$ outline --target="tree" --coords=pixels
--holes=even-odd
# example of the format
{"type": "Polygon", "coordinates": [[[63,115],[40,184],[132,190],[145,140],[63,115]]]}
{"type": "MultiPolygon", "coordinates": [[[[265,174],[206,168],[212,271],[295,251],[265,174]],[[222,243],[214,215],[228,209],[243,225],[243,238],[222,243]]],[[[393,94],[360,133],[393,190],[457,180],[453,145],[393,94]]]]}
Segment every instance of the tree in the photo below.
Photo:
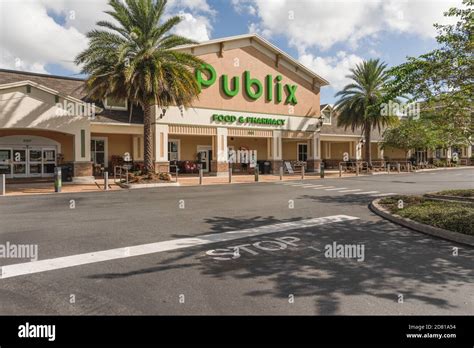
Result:
{"type": "Polygon", "coordinates": [[[350,70],[352,74],[348,75],[354,82],[345,86],[345,87],[335,95],[341,98],[336,102],[335,107],[338,114],[337,121],[337,126],[344,126],[345,129],[351,127],[353,132],[360,127],[365,139],[365,159],[370,167],[372,166],[371,159],[371,131],[376,128],[380,131],[384,127],[392,123],[394,119],[391,115],[385,116],[381,114],[381,104],[384,100],[385,86],[389,77],[386,72],[386,64],[372,59],[356,65],[356,67],[350,70]]]}
{"type": "Polygon", "coordinates": [[[406,159],[410,150],[422,148],[423,149],[435,149],[439,144],[438,134],[432,130],[421,120],[416,120],[412,118],[408,118],[400,121],[397,125],[389,127],[384,131],[383,136],[382,148],[392,147],[404,150],[406,159]]]}
{"type": "Polygon", "coordinates": [[[196,43],[190,39],[170,33],[181,20],[178,15],[163,21],[163,16],[167,0],[108,0],[112,9],[104,12],[113,18],[115,22],[103,21],[96,22],[99,28],[91,31],[86,35],[90,40],[88,47],[76,57],[76,64],[83,65],[82,72],[88,75],[86,86],[89,97],[94,100],[102,100],[107,97],[117,99],[126,99],[142,108],[144,112],[144,172],[154,172],[153,155],[153,136],[152,129],[154,109],[162,110],[172,105],[188,107],[200,92],[193,71],[204,63],[193,55],[172,49],[181,45],[196,43]]]}
{"type": "Polygon", "coordinates": [[[453,138],[454,143],[462,142],[465,147],[474,144],[473,134],[474,130],[473,105],[474,87],[474,41],[472,37],[474,26],[473,0],[463,0],[463,8],[451,8],[444,16],[458,18],[457,24],[445,25],[434,24],[438,32],[437,41],[441,47],[418,57],[408,57],[407,62],[390,69],[389,73],[393,78],[389,87],[388,98],[403,94],[410,94],[412,101],[422,101],[421,114],[431,121],[434,127],[444,134],[445,138],[453,138]]]}

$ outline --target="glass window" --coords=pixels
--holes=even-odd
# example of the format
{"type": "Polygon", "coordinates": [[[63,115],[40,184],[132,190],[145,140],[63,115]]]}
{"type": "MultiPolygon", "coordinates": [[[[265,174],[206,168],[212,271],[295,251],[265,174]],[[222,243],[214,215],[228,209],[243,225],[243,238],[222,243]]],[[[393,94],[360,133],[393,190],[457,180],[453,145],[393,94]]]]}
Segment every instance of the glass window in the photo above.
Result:
{"type": "Polygon", "coordinates": [[[175,140],[170,140],[168,143],[168,160],[171,161],[175,161],[179,160],[179,141],[175,140]]]}
{"type": "Polygon", "coordinates": [[[43,158],[45,162],[55,162],[55,150],[51,150],[53,149],[49,150],[43,150],[43,158]]]}
{"type": "Polygon", "coordinates": [[[298,144],[298,161],[307,161],[307,144],[298,144]]]}
{"type": "Polygon", "coordinates": [[[329,111],[324,111],[322,112],[323,116],[323,124],[331,124],[331,112],[329,111]]]}
{"type": "Polygon", "coordinates": [[[118,99],[110,97],[107,97],[105,100],[105,107],[111,109],[119,109],[126,110],[127,108],[127,100],[123,99],[118,99]]]}
{"type": "Polygon", "coordinates": [[[105,140],[101,139],[91,139],[91,160],[94,164],[98,165],[105,166],[105,140]]]}

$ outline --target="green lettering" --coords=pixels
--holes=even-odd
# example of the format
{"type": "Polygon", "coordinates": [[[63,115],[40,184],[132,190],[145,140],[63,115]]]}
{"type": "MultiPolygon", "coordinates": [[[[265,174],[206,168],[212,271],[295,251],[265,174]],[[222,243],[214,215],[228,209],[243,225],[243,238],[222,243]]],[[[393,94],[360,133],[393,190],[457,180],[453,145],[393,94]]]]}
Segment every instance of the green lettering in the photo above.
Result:
{"type": "Polygon", "coordinates": [[[246,93],[248,97],[254,100],[257,100],[262,95],[263,91],[263,87],[261,83],[258,79],[251,79],[250,77],[250,73],[249,71],[245,71],[244,75],[245,83],[245,87],[246,93]],[[254,87],[255,85],[256,89],[255,92],[253,87],[253,85],[254,87]]]}
{"type": "Polygon", "coordinates": [[[208,87],[212,85],[216,80],[216,72],[214,68],[209,64],[203,64],[200,69],[196,69],[195,73],[197,82],[198,83],[199,91],[201,91],[203,86],[204,87],[208,87]],[[209,77],[205,79],[203,77],[203,72],[205,71],[208,73],[209,77]]]}
{"type": "Polygon", "coordinates": [[[285,85],[286,89],[287,89],[288,95],[286,101],[286,103],[291,103],[292,105],[296,105],[297,103],[296,97],[295,95],[297,87],[296,85],[285,85]]]}
{"type": "Polygon", "coordinates": [[[276,78],[277,83],[276,84],[276,99],[279,104],[282,100],[282,87],[280,81],[282,80],[282,76],[280,75],[279,74],[276,78]]]}
{"type": "Polygon", "coordinates": [[[273,82],[272,75],[267,75],[266,78],[266,95],[267,101],[272,101],[273,97],[273,82]]]}
{"type": "Polygon", "coordinates": [[[231,79],[231,81],[233,85],[233,89],[230,88],[228,81],[228,75],[222,75],[222,86],[224,94],[230,97],[233,97],[237,95],[239,91],[240,87],[239,77],[236,76],[231,79]]]}

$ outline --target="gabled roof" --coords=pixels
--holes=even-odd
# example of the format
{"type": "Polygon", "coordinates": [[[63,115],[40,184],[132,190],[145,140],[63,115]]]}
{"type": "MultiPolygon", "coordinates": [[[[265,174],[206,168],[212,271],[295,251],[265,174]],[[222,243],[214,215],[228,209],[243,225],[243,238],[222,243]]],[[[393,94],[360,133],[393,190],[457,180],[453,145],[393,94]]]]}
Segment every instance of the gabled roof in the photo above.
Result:
{"type": "Polygon", "coordinates": [[[266,54],[265,49],[273,53],[273,58],[285,61],[295,68],[297,72],[301,73],[302,72],[311,79],[315,79],[321,87],[322,86],[329,85],[329,82],[302,64],[285,52],[262,37],[256,34],[246,34],[244,35],[240,35],[216,39],[210,40],[200,43],[180,46],[174,49],[179,50],[194,49],[198,47],[202,47],[219,44],[223,48],[225,47],[225,43],[234,43],[241,40],[241,47],[252,46],[266,54]]]}
{"type": "MultiPolygon", "coordinates": [[[[0,90],[18,87],[29,86],[36,88],[52,95],[56,95],[61,97],[74,103],[82,104],[86,104],[86,102],[82,100],[66,94],[62,91],[58,91],[33,81],[27,80],[23,80],[25,81],[20,81],[3,84],[0,84],[0,90]]],[[[100,108],[96,106],[97,110],[101,110],[100,108]]]]}

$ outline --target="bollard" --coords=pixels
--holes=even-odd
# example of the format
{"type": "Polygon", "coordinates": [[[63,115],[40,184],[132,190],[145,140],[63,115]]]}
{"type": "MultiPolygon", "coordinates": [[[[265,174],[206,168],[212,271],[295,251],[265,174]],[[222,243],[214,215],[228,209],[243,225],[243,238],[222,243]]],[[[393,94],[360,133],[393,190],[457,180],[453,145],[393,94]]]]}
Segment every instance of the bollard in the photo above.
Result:
{"type": "Polygon", "coordinates": [[[387,163],[387,174],[390,174],[390,163],[387,163]]]}
{"type": "Polygon", "coordinates": [[[110,174],[106,171],[104,171],[104,190],[107,191],[109,190],[109,181],[108,174],[110,174]]]}
{"type": "Polygon", "coordinates": [[[229,166],[229,183],[232,183],[232,167],[229,166]]]}
{"type": "Polygon", "coordinates": [[[61,167],[55,167],[54,170],[54,184],[55,192],[59,193],[60,191],[61,193],[62,182],[62,178],[61,167]]]}
{"type": "Polygon", "coordinates": [[[324,178],[325,173],[324,172],[324,164],[325,163],[321,162],[320,167],[320,178],[324,178]]]}
{"type": "Polygon", "coordinates": [[[397,170],[399,174],[401,171],[400,163],[397,163],[397,170]]]}
{"type": "Polygon", "coordinates": [[[258,167],[255,167],[255,182],[258,182],[259,180],[259,172],[258,167]]]}
{"type": "Polygon", "coordinates": [[[179,169],[180,168],[176,167],[176,183],[178,183],[178,179],[179,169]]]}
{"type": "Polygon", "coordinates": [[[359,176],[359,165],[360,164],[356,163],[356,176],[359,176]]]}
{"type": "Polygon", "coordinates": [[[199,169],[199,185],[202,185],[203,183],[203,169],[201,169],[203,168],[199,169]]]}
{"type": "Polygon", "coordinates": [[[339,164],[339,177],[342,177],[342,164],[339,164]]]}
{"type": "Polygon", "coordinates": [[[301,175],[301,179],[304,180],[305,174],[305,166],[304,165],[300,168],[302,168],[301,175]]]}
{"type": "Polygon", "coordinates": [[[6,195],[6,176],[5,174],[1,174],[0,177],[0,196],[2,196],[6,195]]]}
{"type": "Polygon", "coordinates": [[[283,167],[281,166],[279,171],[280,175],[280,181],[284,180],[283,179],[283,167]]]}

